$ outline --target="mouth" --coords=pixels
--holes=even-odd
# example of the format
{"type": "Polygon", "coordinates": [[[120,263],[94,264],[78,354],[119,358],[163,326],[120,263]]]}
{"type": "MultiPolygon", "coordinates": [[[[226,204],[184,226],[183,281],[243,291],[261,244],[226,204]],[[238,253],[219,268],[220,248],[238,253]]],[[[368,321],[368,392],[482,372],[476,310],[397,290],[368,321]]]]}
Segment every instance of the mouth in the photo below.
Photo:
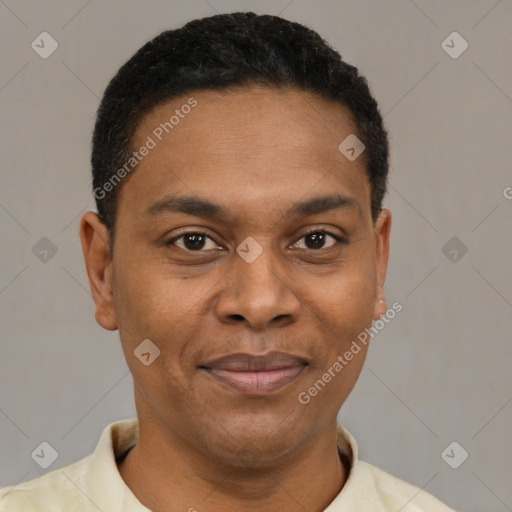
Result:
{"type": "Polygon", "coordinates": [[[252,395],[263,395],[278,391],[298,378],[308,365],[308,362],[296,356],[280,352],[271,352],[265,355],[240,354],[232,354],[212,361],[197,367],[216,380],[242,393],[252,395]]]}

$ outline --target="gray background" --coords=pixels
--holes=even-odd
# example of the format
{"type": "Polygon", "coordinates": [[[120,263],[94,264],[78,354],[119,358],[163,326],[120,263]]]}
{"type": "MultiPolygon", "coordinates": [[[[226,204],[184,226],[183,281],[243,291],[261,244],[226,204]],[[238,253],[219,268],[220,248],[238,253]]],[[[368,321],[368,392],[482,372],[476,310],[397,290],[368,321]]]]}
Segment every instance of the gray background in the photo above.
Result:
{"type": "MultiPolygon", "coordinates": [[[[424,488],[458,510],[496,512],[512,510],[512,389],[510,377],[512,318],[512,200],[511,145],[512,125],[512,4],[511,0],[454,1],[399,0],[387,1],[202,1],[28,1],[0,0],[0,36],[2,60],[0,75],[1,156],[0,207],[1,260],[0,275],[1,354],[0,363],[0,484],[6,486],[43,474],[30,455],[43,440],[49,442],[60,454],[48,472],[91,453],[105,424],[135,415],[131,380],[116,333],[105,332],[95,322],[78,236],[78,220],[83,211],[94,208],[90,187],[89,152],[94,115],[105,86],[118,67],[144,43],[164,29],[177,27],[193,18],[237,9],[276,14],[307,24],[318,31],[367,77],[391,135],[392,159],[389,194],[384,204],[394,213],[390,264],[386,290],[389,304],[400,300],[404,310],[375,337],[363,375],[339,416],[359,441],[361,458],[424,488]],[[60,46],[48,59],[42,59],[30,46],[42,31],[48,31],[60,46]],[[470,454],[458,469],[451,469],[440,454],[454,440],[470,454]],[[452,31],[458,31],[470,46],[455,60],[440,45],[452,31]],[[51,240],[58,252],[44,263],[31,250],[43,236],[51,240]],[[442,249],[454,235],[460,245],[442,249]],[[463,256],[460,242],[469,250],[463,256]]],[[[458,447],[450,455],[456,462],[463,452],[458,447]]],[[[457,50],[460,42],[447,42],[457,50]]]]}

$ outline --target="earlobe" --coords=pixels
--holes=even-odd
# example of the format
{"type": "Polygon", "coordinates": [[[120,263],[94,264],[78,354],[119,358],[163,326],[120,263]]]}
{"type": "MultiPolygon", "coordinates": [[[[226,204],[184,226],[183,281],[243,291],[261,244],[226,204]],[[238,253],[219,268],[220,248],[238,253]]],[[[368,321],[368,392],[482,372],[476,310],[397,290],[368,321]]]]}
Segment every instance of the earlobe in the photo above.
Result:
{"type": "Polygon", "coordinates": [[[380,295],[376,297],[375,302],[373,318],[374,322],[375,321],[379,319],[383,316],[384,316],[387,310],[387,303],[385,297],[382,295],[380,295]]]}
{"type": "Polygon", "coordinates": [[[95,317],[98,324],[108,330],[116,330],[118,327],[114,311],[112,287],[113,287],[112,264],[109,251],[109,239],[107,227],[100,219],[96,213],[88,211],[82,217],[80,223],[80,234],[81,242],[90,288],[95,305],[95,317]]]}
{"type": "Polygon", "coordinates": [[[391,212],[387,209],[383,208],[379,213],[378,217],[375,223],[376,247],[376,293],[373,320],[377,320],[383,316],[387,310],[386,300],[384,294],[384,287],[387,269],[389,254],[389,246],[391,226],[391,212]]]}

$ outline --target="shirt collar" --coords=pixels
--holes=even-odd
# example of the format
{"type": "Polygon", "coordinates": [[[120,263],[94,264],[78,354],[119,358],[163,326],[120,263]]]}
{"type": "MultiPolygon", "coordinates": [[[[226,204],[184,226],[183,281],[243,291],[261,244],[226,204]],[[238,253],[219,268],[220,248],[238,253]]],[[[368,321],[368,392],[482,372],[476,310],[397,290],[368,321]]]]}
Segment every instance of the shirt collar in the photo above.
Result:
{"type": "MultiPolygon", "coordinates": [[[[88,459],[88,468],[83,474],[84,480],[83,484],[89,498],[102,510],[109,510],[113,512],[152,512],[141,504],[124,481],[119,472],[116,461],[135,445],[138,439],[138,418],[132,418],[113,423],[104,428],[95,450],[88,459]]],[[[385,510],[379,497],[371,473],[367,468],[366,464],[358,459],[358,448],[356,440],[342,425],[337,423],[337,442],[338,448],[350,462],[350,472],[342,490],[323,512],[357,512],[370,509],[374,512],[380,512],[385,510]]]]}
{"type": "Polygon", "coordinates": [[[141,504],[123,480],[117,466],[116,459],[120,458],[124,453],[135,445],[138,439],[138,422],[137,417],[116,422],[109,425],[103,430],[95,450],[89,460],[89,466],[84,473],[86,480],[85,485],[88,496],[97,506],[101,510],[109,510],[113,512],[152,512],[141,504]]]}

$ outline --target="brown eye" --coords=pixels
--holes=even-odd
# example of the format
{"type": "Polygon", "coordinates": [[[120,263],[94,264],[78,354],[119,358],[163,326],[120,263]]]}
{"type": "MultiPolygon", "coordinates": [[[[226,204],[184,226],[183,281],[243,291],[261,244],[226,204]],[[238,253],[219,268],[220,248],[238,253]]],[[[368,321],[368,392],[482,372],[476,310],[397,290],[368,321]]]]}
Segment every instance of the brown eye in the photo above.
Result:
{"type": "Polygon", "coordinates": [[[188,251],[195,252],[205,252],[201,250],[210,243],[210,247],[206,249],[215,249],[219,247],[207,234],[200,232],[193,231],[189,232],[183,233],[167,242],[167,245],[175,245],[181,249],[188,251]]]}
{"type": "Polygon", "coordinates": [[[303,247],[299,246],[298,248],[303,249],[308,249],[315,250],[326,249],[332,247],[338,243],[344,243],[344,240],[340,237],[326,231],[316,230],[305,234],[295,245],[299,244],[304,239],[303,247]]]}

